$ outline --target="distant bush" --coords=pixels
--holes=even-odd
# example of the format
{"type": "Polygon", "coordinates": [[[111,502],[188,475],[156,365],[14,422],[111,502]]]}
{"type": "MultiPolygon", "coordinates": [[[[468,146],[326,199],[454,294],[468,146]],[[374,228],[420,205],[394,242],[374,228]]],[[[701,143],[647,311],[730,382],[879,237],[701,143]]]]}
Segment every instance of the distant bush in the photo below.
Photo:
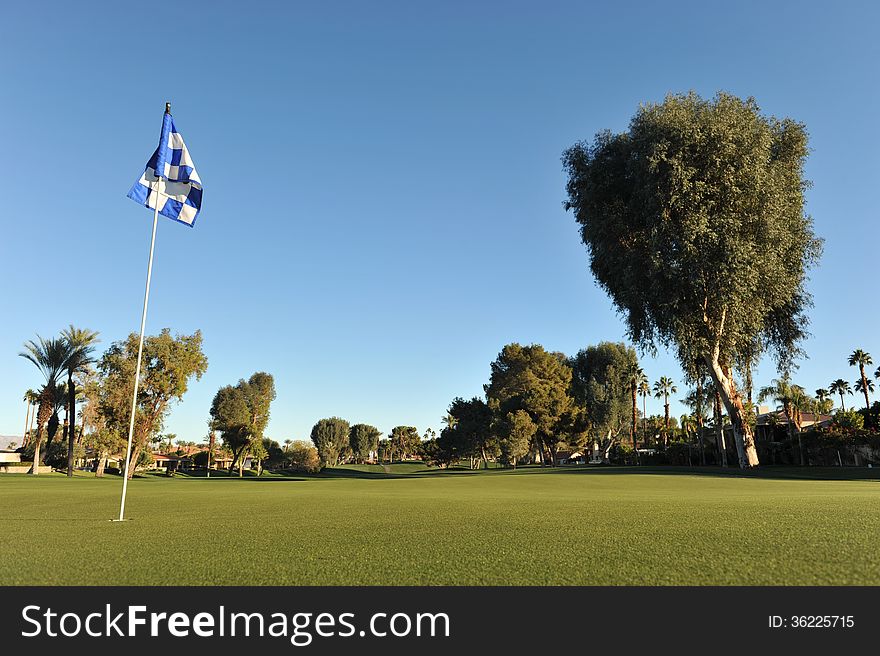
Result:
{"type": "Polygon", "coordinates": [[[285,464],[287,468],[301,472],[312,473],[320,471],[321,467],[317,449],[312,445],[307,442],[301,441],[294,441],[289,444],[285,450],[285,464]]]}
{"type": "Polygon", "coordinates": [[[845,431],[858,431],[864,428],[864,415],[855,410],[852,409],[848,410],[839,410],[833,414],[832,427],[845,431]]]}
{"type": "Polygon", "coordinates": [[[630,465],[636,463],[636,457],[635,452],[630,445],[624,444],[616,444],[611,450],[609,454],[609,460],[611,464],[620,465],[630,465]]]}

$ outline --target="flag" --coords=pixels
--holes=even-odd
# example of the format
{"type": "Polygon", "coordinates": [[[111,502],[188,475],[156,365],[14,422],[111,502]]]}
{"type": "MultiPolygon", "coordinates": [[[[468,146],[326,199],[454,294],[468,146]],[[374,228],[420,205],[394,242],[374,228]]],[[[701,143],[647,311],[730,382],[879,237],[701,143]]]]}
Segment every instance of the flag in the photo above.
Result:
{"type": "Polygon", "coordinates": [[[201,206],[202,194],[202,185],[181,135],[175,128],[171,114],[166,111],[163,118],[162,130],[158,147],[149,160],[141,177],[132,187],[127,196],[136,202],[151,209],[158,207],[159,214],[192,227],[201,206]]]}

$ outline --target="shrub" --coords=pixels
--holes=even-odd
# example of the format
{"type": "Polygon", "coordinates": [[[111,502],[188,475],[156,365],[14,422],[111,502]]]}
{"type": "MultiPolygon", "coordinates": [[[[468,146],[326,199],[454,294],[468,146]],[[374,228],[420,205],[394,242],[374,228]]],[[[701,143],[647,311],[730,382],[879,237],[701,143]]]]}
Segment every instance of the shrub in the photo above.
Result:
{"type": "Polygon", "coordinates": [[[287,467],[295,471],[311,473],[320,471],[321,467],[317,449],[312,445],[303,441],[293,441],[287,448],[285,452],[285,462],[287,467]]]}
{"type": "Polygon", "coordinates": [[[844,431],[860,431],[864,426],[864,416],[854,409],[848,410],[838,410],[833,416],[833,426],[844,431]]]}

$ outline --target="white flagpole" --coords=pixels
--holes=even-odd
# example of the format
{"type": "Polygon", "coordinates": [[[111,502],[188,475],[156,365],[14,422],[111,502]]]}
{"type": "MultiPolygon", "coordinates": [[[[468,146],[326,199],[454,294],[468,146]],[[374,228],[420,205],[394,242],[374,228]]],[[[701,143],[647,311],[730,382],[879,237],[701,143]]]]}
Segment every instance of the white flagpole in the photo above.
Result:
{"type": "Polygon", "coordinates": [[[159,210],[159,198],[161,182],[161,177],[157,171],[157,179],[155,189],[155,204],[145,292],[139,342],[136,370],[134,384],[130,422],[125,461],[125,466],[119,516],[117,520],[111,521],[124,521],[124,515],[125,503],[129,473],[129,462],[131,451],[136,411],[138,389],[142,358],[142,354],[149,295],[155,241],[159,210]]]}

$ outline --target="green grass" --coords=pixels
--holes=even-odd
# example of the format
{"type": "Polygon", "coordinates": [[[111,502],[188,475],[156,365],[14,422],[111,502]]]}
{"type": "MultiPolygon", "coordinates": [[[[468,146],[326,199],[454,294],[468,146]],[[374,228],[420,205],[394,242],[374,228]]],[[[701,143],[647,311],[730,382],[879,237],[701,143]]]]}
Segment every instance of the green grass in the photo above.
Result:
{"type": "Polygon", "coordinates": [[[118,514],[120,478],[0,475],[0,560],[5,584],[255,584],[456,585],[513,584],[779,585],[880,584],[880,480],[857,480],[872,474],[872,470],[765,470],[749,477],[722,470],[583,469],[437,472],[414,463],[390,468],[366,466],[342,468],[314,477],[224,478],[142,478],[130,483],[125,524],[107,521],[118,514]]]}

